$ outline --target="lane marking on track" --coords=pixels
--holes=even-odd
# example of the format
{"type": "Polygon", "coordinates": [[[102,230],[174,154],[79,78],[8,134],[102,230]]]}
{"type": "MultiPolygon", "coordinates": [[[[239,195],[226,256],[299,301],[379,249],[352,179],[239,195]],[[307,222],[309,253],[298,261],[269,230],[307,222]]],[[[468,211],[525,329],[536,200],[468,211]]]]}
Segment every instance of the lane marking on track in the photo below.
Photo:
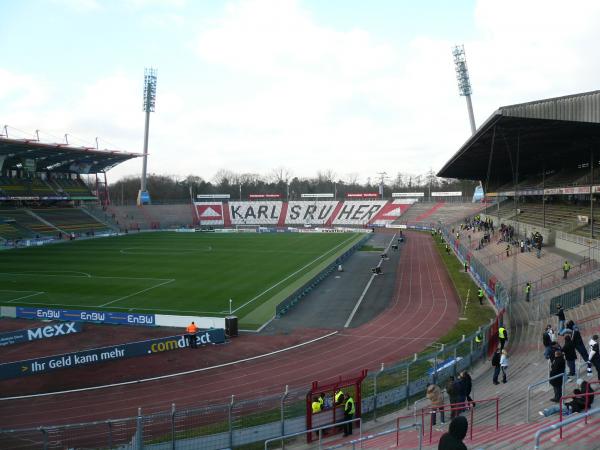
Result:
{"type": "Polygon", "coordinates": [[[177,280],[174,279],[169,279],[169,280],[159,283],[155,285],[138,291],[131,294],[127,295],[106,303],[98,306],[100,307],[104,307],[126,299],[132,297],[159,287],[173,282],[177,280]]]}
{"type": "MultiPolygon", "coordinates": [[[[353,319],[369,288],[373,280],[377,274],[372,274],[363,291],[361,295],[357,301],[353,309],[344,326],[344,328],[348,328],[353,319]]],[[[396,236],[395,233],[386,248],[384,253],[387,253],[396,236]]],[[[380,259],[377,268],[382,264],[383,259],[380,259]]]]}
{"type": "Polygon", "coordinates": [[[352,240],[356,238],[356,236],[353,236],[346,240],[345,240],[339,244],[316,258],[315,259],[286,277],[246,302],[237,308],[232,311],[232,313],[235,313],[246,306],[252,303],[263,295],[270,291],[289,279],[313,264],[347,243],[352,240]]]}
{"type": "Polygon", "coordinates": [[[172,378],[190,374],[204,372],[233,365],[250,361],[261,359],[298,348],[314,343],[338,334],[338,330],[311,340],[288,347],[263,354],[254,356],[209,367],[195,369],[177,373],[148,378],[119,383],[69,390],[38,394],[34,394],[1,398],[0,401],[4,401],[26,399],[73,393],[76,393],[122,386],[172,378]]]}

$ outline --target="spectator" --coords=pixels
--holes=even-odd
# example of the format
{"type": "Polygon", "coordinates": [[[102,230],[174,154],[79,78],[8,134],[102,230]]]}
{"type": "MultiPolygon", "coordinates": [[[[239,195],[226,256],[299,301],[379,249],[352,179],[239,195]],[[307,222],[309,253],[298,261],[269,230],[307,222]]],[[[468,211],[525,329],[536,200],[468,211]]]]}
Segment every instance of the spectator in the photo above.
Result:
{"type": "Polygon", "coordinates": [[[544,355],[545,359],[550,359],[552,354],[552,346],[555,341],[555,337],[551,325],[547,325],[546,329],[543,334],[542,340],[545,348],[544,355]]]}
{"type": "MultiPolygon", "coordinates": [[[[572,399],[571,402],[566,402],[562,407],[562,411],[563,415],[568,415],[579,412],[584,411],[585,407],[585,399],[580,389],[576,388],[573,392],[574,395],[579,396],[572,399]]],[[[541,416],[548,417],[552,415],[560,412],[560,405],[554,405],[538,412],[541,416]]]]}
{"type": "Polygon", "coordinates": [[[507,371],[509,363],[508,358],[507,352],[504,348],[501,352],[500,363],[502,374],[502,383],[506,383],[507,381],[507,371]]]}
{"type": "Polygon", "coordinates": [[[557,310],[556,317],[557,315],[558,321],[558,326],[557,330],[559,335],[562,335],[562,330],[564,329],[566,320],[565,318],[564,309],[561,304],[557,304],[556,308],[557,310]]]}
{"type": "Polygon", "coordinates": [[[453,419],[449,426],[448,432],[442,435],[438,444],[438,450],[467,450],[467,448],[463,442],[468,430],[468,422],[466,418],[462,416],[458,416],[453,419]]]}
{"type": "Polygon", "coordinates": [[[526,299],[525,297],[526,302],[529,302],[530,300],[531,287],[531,283],[529,282],[527,282],[524,291],[525,291],[526,299]]]}
{"type": "Polygon", "coordinates": [[[576,364],[575,362],[577,358],[576,354],[575,345],[572,339],[570,334],[565,334],[564,339],[563,351],[564,355],[569,371],[568,377],[568,381],[571,381],[571,377],[576,377],[576,364]]]}
{"type": "Polygon", "coordinates": [[[457,414],[456,404],[458,403],[459,396],[457,390],[457,386],[456,386],[454,377],[450,376],[446,383],[446,391],[448,395],[449,400],[448,400],[451,406],[450,407],[451,418],[454,418],[457,414]]]}
{"type": "Polygon", "coordinates": [[[469,402],[470,406],[473,407],[475,406],[471,397],[472,387],[472,379],[469,373],[465,370],[460,375],[460,376],[463,381],[465,400],[469,402]]]}
{"type": "MultiPolygon", "coordinates": [[[[567,322],[566,327],[568,331],[572,335],[572,339],[575,346],[575,348],[580,355],[583,361],[588,361],[588,353],[584,343],[579,329],[575,323],[571,320],[567,322]]],[[[588,376],[591,376],[592,371],[591,364],[587,363],[587,370],[588,376]]]]}
{"type": "Polygon", "coordinates": [[[596,369],[598,378],[600,381],[600,360],[599,338],[597,334],[592,336],[589,342],[589,347],[590,349],[588,362],[592,364],[596,369]]]}
{"type": "Polygon", "coordinates": [[[497,348],[496,351],[493,356],[492,359],[491,363],[494,368],[493,379],[493,384],[495,385],[499,385],[498,378],[501,368],[500,364],[501,356],[501,352],[500,348],[497,348]]]}
{"type": "Polygon", "coordinates": [[[550,400],[554,402],[559,402],[562,395],[562,391],[563,377],[557,375],[564,375],[565,371],[565,361],[561,351],[557,350],[554,355],[554,359],[551,364],[550,377],[551,378],[550,383],[552,385],[554,392],[554,397],[550,400]]]}
{"type": "Polygon", "coordinates": [[[431,384],[427,387],[426,396],[429,401],[430,401],[432,409],[431,410],[431,422],[433,426],[436,426],[436,414],[438,410],[440,414],[440,424],[443,425],[445,424],[444,410],[443,406],[444,404],[444,396],[442,391],[439,386],[435,384],[431,384]]]}

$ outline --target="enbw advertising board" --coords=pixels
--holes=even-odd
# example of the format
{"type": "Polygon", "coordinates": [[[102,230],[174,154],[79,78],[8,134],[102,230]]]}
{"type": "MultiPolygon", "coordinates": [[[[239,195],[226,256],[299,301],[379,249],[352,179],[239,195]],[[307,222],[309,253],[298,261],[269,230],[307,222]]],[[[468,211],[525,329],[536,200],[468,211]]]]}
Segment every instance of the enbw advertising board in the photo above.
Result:
{"type": "Polygon", "coordinates": [[[76,333],[81,331],[82,325],[76,322],[63,322],[35,328],[25,329],[2,333],[0,333],[0,347],[36,340],[44,339],[76,333]]]}
{"type": "Polygon", "coordinates": [[[45,319],[67,321],[90,322],[96,322],[112,324],[138,325],[153,326],[157,323],[154,314],[144,314],[117,312],[110,312],[83,310],[69,310],[49,308],[25,307],[16,307],[16,317],[30,319],[45,319]]]}
{"type": "MultiPolygon", "coordinates": [[[[158,353],[185,348],[188,344],[186,337],[181,335],[104,347],[83,351],[0,364],[0,380],[50,372],[59,369],[79,367],[81,366],[158,353]]],[[[223,329],[213,329],[197,333],[196,337],[198,345],[217,344],[225,342],[225,334],[223,329]]]]}

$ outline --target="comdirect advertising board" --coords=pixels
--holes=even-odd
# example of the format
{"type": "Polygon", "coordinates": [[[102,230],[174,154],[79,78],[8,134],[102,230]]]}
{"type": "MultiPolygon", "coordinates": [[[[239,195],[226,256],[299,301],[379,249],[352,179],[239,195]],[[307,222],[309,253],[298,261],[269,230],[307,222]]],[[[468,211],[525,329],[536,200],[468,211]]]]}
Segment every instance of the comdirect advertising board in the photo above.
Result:
{"type": "Polygon", "coordinates": [[[10,332],[0,333],[0,347],[10,345],[42,339],[44,339],[76,333],[81,331],[82,327],[81,323],[75,322],[62,322],[41,327],[26,329],[12,331],[10,332]]]}
{"type": "Polygon", "coordinates": [[[115,312],[108,312],[84,310],[68,310],[47,308],[25,307],[16,307],[16,317],[30,319],[46,319],[67,321],[90,322],[96,322],[112,324],[118,324],[139,325],[152,326],[156,325],[155,314],[146,314],[115,312]]]}
{"type": "MultiPolygon", "coordinates": [[[[0,379],[8,379],[44,373],[66,368],[72,368],[127,358],[147,355],[185,348],[189,345],[184,335],[173,336],[99,348],[83,351],[0,364],[0,379]]],[[[224,329],[214,329],[200,332],[196,336],[198,345],[217,344],[225,342],[224,329]]]]}

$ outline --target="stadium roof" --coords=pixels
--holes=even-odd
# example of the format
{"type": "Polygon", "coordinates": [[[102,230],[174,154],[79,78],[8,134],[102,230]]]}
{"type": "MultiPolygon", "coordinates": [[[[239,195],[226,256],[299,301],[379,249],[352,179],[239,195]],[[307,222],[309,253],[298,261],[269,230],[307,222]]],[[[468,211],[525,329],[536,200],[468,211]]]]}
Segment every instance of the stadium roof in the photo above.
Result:
{"type": "Polygon", "coordinates": [[[42,143],[36,140],[28,140],[0,138],[0,168],[7,169],[14,169],[25,167],[29,164],[35,164],[35,171],[71,172],[84,174],[104,172],[127,160],[142,156],[141,154],[106,150],[99,150],[87,147],[72,147],[65,144],[52,144],[42,143]]]}
{"type": "Polygon", "coordinates": [[[501,107],[489,117],[442,168],[437,175],[442,177],[477,180],[485,180],[489,174],[498,183],[513,181],[513,173],[518,165],[519,178],[528,175],[541,173],[543,167],[547,170],[557,170],[590,161],[590,150],[594,150],[596,156],[600,156],[600,90],[579,94],[501,107]]]}

